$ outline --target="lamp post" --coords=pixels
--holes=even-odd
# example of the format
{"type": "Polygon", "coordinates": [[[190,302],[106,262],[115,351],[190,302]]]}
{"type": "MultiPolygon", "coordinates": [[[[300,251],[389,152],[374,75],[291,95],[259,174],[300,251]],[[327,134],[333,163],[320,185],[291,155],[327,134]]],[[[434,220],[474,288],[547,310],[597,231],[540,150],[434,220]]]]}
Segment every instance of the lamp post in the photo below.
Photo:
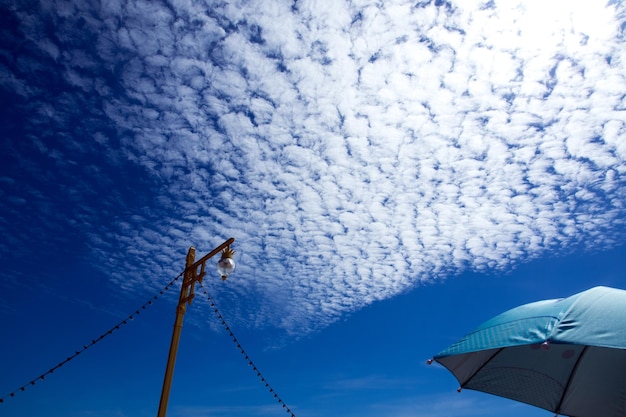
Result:
{"type": "Polygon", "coordinates": [[[234,242],[234,238],[231,238],[226,241],[199,260],[195,262],[195,248],[191,246],[186,257],[186,266],[184,272],[182,285],[178,303],[176,310],[176,315],[170,347],[164,379],[158,412],[158,417],[165,417],[179,342],[182,328],[184,315],[186,311],[187,305],[190,305],[195,295],[195,282],[201,283],[205,274],[205,265],[208,260],[217,254],[221,252],[221,258],[218,262],[217,269],[221,276],[222,280],[226,280],[229,274],[233,272],[235,265],[232,255],[235,252],[230,249],[230,245],[234,242]]]}

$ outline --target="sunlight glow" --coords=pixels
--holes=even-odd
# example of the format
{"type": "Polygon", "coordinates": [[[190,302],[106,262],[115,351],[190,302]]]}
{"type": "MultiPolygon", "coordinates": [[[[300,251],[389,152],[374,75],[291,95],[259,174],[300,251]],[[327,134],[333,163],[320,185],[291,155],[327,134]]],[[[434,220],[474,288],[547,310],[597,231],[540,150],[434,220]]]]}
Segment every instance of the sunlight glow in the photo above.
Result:
{"type": "Polygon", "coordinates": [[[552,47],[556,45],[563,45],[570,51],[590,42],[597,43],[608,37],[614,30],[614,22],[615,8],[609,5],[605,5],[601,2],[597,2],[585,0],[523,0],[515,5],[510,3],[511,7],[507,8],[506,2],[498,4],[498,8],[503,7],[502,13],[508,15],[514,23],[514,28],[518,33],[526,48],[533,48],[552,47]]]}

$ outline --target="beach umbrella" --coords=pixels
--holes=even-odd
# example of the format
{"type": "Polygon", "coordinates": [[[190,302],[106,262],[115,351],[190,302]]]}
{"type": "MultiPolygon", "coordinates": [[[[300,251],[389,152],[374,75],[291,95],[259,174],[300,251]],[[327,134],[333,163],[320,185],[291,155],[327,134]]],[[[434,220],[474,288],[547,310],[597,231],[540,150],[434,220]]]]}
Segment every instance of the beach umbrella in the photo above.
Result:
{"type": "Polygon", "coordinates": [[[460,387],[493,394],[536,406],[561,415],[576,417],[626,417],[626,291],[605,287],[596,287],[567,298],[541,301],[520,306],[492,318],[437,355],[433,359],[449,370],[458,380],[460,387]]]}

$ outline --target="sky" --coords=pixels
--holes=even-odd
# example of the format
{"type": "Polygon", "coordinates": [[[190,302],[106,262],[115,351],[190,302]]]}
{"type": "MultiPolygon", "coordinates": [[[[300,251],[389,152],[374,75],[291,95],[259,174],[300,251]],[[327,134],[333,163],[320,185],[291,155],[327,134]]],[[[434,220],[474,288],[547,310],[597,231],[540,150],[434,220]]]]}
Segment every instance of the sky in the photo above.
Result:
{"type": "Polygon", "coordinates": [[[5,0],[0,2],[0,292],[0,416],[151,416],[156,415],[180,284],[188,247],[195,246],[198,258],[233,236],[237,268],[226,282],[209,273],[186,314],[168,410],[171,417],[298,416],[393,417],[548,416],[549,412],[469,390],[458,394],[456,379],[439,365],[426,366],[427,360],[492,316],[526,302],[564,297],[597,285],[625,288],[626,237],[626,6],[622,1],[514,0],[267,1],[5,0]],[[231,332],[253,362],[252,367],[231,338],[231,332]],[[209,295],[228,327],[214,314],[209,295]]]}

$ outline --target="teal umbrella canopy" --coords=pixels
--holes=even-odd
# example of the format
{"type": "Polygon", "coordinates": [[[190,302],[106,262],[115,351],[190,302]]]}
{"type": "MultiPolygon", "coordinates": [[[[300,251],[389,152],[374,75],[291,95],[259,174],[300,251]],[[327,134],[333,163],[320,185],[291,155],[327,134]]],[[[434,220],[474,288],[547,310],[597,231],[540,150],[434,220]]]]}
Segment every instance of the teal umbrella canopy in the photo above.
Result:
{"type": "Polygon", "coordinates": [[[605,287],[596,287],[567,298],[541,301],[520,306],[492,318],[433,358],[453,373],[461,387],[498,395],[543,408],[558,414],[574,417],[626,417],[626,291],[605,287]]]}

